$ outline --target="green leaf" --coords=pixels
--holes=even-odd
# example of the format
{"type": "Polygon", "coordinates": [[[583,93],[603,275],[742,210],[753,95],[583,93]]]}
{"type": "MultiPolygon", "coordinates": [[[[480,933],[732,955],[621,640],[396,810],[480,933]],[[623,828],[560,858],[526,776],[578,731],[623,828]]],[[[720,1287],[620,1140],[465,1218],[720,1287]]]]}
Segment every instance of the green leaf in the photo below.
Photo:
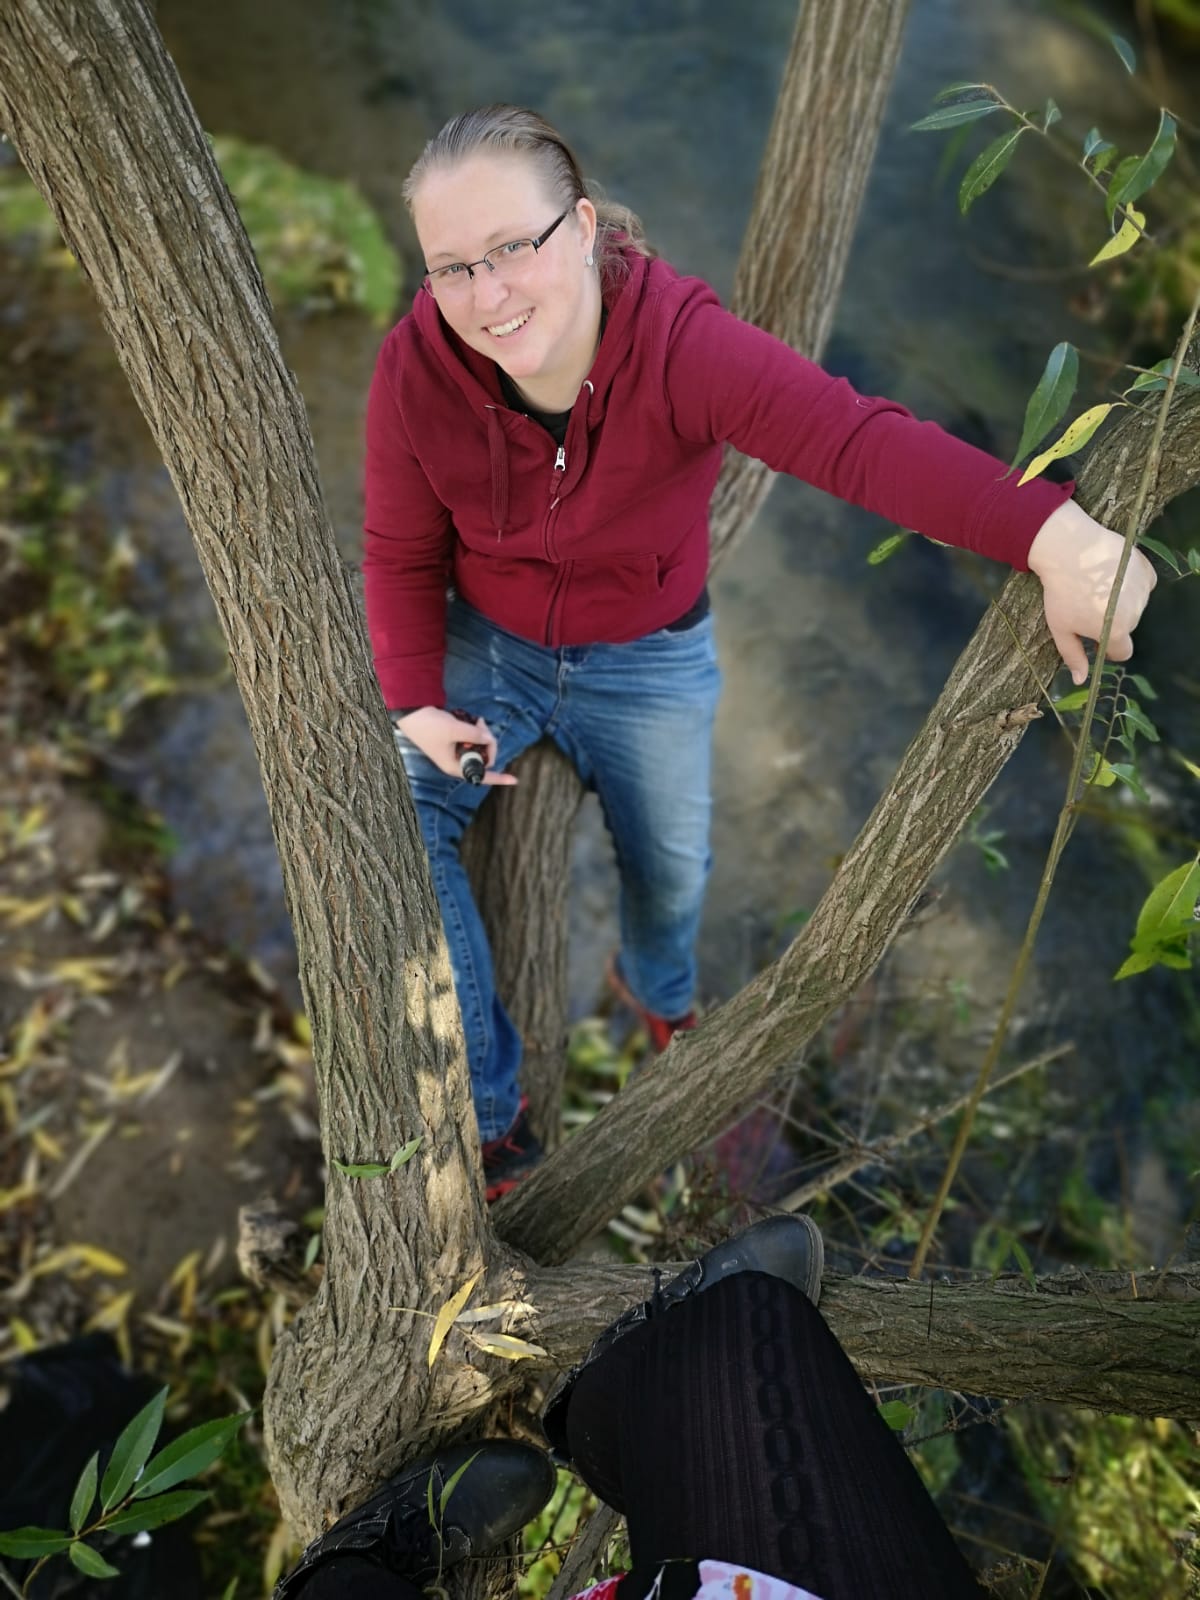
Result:
{"type": "Polygon", "coordinates": [[[914,1408],[901,1400],[892,1400],[881,1404],[878,1408],[878,1414],[890,1429],[896,1432],[903,1432],[915,1418],[916,1412],[914,1408]]]}
{"type": "Polygon", "coordinates": [[[83,1469],[72,1497],[69,1515],[70,1526],[73,1533],[78,1533],[83,1526],[96,1496],[98,1481],[98,1452],[92,1456],[83,1469]]]}
{"type": "Polygon", "coordinates": [[[998,102],[989,98],[976,98],[945,107],[921,119],[910,126],[910,131],[935,131],[956,126],[977,120],[1001,108],[998,102]]]}
{"type": "Polygon", "coordinates": [[[1061,112],[1053,98],[1048,98],[1044,109],[1043,132],[1045,132],[1061,119],[1061,112]]]}
{"type": "Polygon", "coordinates": [[[1195,928],[1195,906],[1200,893],[1200,857],[1166,875],[1148,896],[1139,914],[1136,926],[1135,943],[1143,946],[1148,942],[1164,944],[1195,928]]]}
{"type": "Polygon", "coordinates": [[[1125,784],[1136,797],[1144,802],[1149,802],[1149,796],[1138,776],[1136,767],[1131,763],[1110,763],[1109,769],[1116,778],[1125,784]]]}
{"type": "Polygon", "coordinates": [[[1143,236],[1145,217],[1143,213],[1131,207],[1126,218],[1117,232],[1089,261],[1090,267],[1120,256],[1133,247],[1143,236]]]}
{"type": "Polygon", "coordinates": [[[1119,981],[1130,976],[1149,970],[1159,963],[1153,953],[1138,952],[1128,956],[1114,975],[1114,981],[1119,981]]]}
{"type": "Polygon", "coordinates": [[[1111,223],[1120,198],[1121,191],[1127,179],[1142,158],[1135,154],[1124,158],[1114,170],[1106,193],[1105,208],[1107,217],[1111,223]]]}
{"type": "Polygon", "coordinates": [[[1135,701],[1128,700],[1121,714],[1127,723],[1132,725],[1142,736],[1153,742],[1159,742],[1159,733],[1153,724],[1145,715],[1135,701]]]}
{"type": "Polygon", "coordinates": [[[1042,375],[1027,405],[1021,438],[1010,470],[1031,451],[1064,416],[1074,392],[1078,376],[1078,353],[1071,343],[1064,341],[1055,346],[1048,359],[1042,375]]]}
{"type": "Polygon", "coordinates": [[[1115,148],[1111,143],[1103,138],[1097,128],[1093,127],[1086,136],[1083,148],[1083,159],[1087,161],[1102,151],[1111,150],[1115,148]]]}
{"type": "Polygon", "coordinates": [[[1111,787],[1116,781],[1116,776],[1109,762],[1100,757],[1098,752],[1092,752],[1095,758],[1084,781],[1091,785],[1104,788],[1111,787]]]}
{"type": "Polygon", "coordinates": [[[1085,687],[1072,691],[1056,700],[1054,704],[1059,711],[1070,711],[1081,709],[1086,703],[1089,693],[1089,688],[1085,687]]]}
{"type": "Polygon", "coordinates": [[[105,1532],[123,1535],[129,1535],[155,1528],[184,1517],[211,1496],[206,1491],[185,1490],[160,1495],[143,1503],[135,1503],[106,1520],[104,1526],[105,1532]]]}
{"type": "Polygon", "coordinates": [[[320,1231],[311,1235],[305,1252],[302,1270],[307,1272],[315,1262],[321,1248],[322,1236],[320,1231]]]}
{"type": "Polygon", "coordinates": [[[1158,698],[1157,693],[1151,684],[1145,677],[1138,674],[1129,674],[1129,680],[1144,698],[1153,700],[1158,698]]]}
{"type": "Polygon", "coordinates": [[[1011,1252],[1025,1281],[1031,1288],[1036,1289],[1036,1278],[1029,1255],[1019,1240],[1012,1238],[1010,1242],[1011,1252]]]}
{"type": "Polygon", "coordinates": [[[135,1501],[169,1488],[203,1470],[220,1456],[252,1413],[245,1412],[204,1423],[186,1432],[163,1449],[150,1461],[133,1497],[135,1501]]]}
{"type": "Polygon", "coordinates": [[[948,85],[939,91],[934,97],[934,103],[938,104],[957,95],[967,96],[971,91],[977,91],[979,96],[991,96],[991,90],[987,84],[968,82],[959,82],[948,85]]]}
{"type": "Polygon", "coordinates": [[[346,1163],[334,1158],[331,1163],[338,1171],[349,1177],[357,1179],[373,1179],[388,1174],[389,1168],[387,1163],[346,1163]]]}
{"type": "Polygon", "coordinates": [[[1035,457],[1025,469],[1019,481],[1019,487],[1039,475],[1050,462],[1071,454],[1088,442],[1113,408],[1113,403],[1104,403],[1088,409],[1077,418],[1050,449],[1035,457]]]}
{"type": "Polygon", "coordinates": [[[1155,554],[1178,575],[1181,571],[1175,551],[1161,542],[1143,535],[1138,541],[1140,546],[1151,551],[1155,554]]]}
{"type": "Polygon", "coordinates": [[[1107,201],[1110,216],[1118,205],[1130,205],[1153,186],[1171,159],[1176,145],[1176,122],[1165,109],[1160,112],[1160,123],[1151,146],[1143,156],[1132,158],[1134,165],[1125,173],[1126,162],[1117,169],[1108,193],[1107,201]]]}
{"type": "Polygon", "coordinates": [[[234,1600],[240,1580],[235,1576],[223,1592],[222,1600],[234,1600]]]}
{"type": "Polygon", "coordinates": [[[1136,55],[1131,45],[1122,36],[1110,32],[1109,37],[1111,45],[1121,60],[1127,71],[1132,75],[1136,69],[1136,55]]]}
{"type": "Polygon", "coordinates": [[[972,203],[989,189],[1010,161],[1024,128],[1017,126],[988,145],[972,163],[965,173],[959,189],[959,201],[960,213],[965,215],[972,203]]]}
{"type": "Polygon", "coordinates": [[[452,1474],[443,1487],[438,1503],[438,1516],[443,1518],[447,1506],[462,1476],[477,1458],[480,1452],[476,1451],[452,1474]]]}
{"type": "Polygon", "coordinates": [[[407,1142],[395,1152],[389,1164],[388,1171],[393,1173],[412,1159],[422,1144],[422,1136],[417,1136],[407,1142]]]}
{"type": "Polygon", "coordinates": [[[58,1553],[66,1549],[71,1543],[70,1536],[64,1533],[35,1526],[25,1526],[20,1528],[0,1533],[0,1553],[20,1559],[30,1559],[58,1553]]]}
{"type": "Polygon", "coordinates": [[[1116,159],[1118,152],[1116,145],[1106,143],[1096,154],[1093,163],[1092,170],[1094,175],[1098,176],[1104,173],[1116,159]]]}
{"type": "Polygon", "coordinates": [[[147,1460],[160,1430],[168,1389],[164,1387],[131,1421],[122,1432],[115,1445],[101,1482],[101,1499],[103,1508],[107,1510],[127,1495],[147,1460]]]}
{"type": "Polygon", "coordinates": [[[898,551],[911,535],[909,530],[902,530],[886,537],[875,546],[867,556],[867,563],[871,565],[879,565],[886,561],[898,551]]]}
{"type": "Polygon", "coordinates": [[[1191,547],[1187,553],[1187,559],[1189,568],[1192,573],[1200,574],[1200,548],[1196,547],[1191,547]]]}
{"type": "Polygon", "coordinates": [[[73,1565],[81,1572],[90,1577],[99,1579],[119,1577],[119,1569],[112,1566],[88,1545],[80,1541],[75,1541],[69,1547],[69,1557],[73,1565]]]}

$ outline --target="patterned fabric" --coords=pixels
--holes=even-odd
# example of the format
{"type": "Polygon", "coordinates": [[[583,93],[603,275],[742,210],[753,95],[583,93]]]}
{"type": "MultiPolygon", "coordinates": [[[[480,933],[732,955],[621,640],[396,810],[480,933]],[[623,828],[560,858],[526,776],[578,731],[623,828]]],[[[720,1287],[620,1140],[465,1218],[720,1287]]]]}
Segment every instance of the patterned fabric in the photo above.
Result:
{"type": "MultiPolygon", "coordinates": [[[[722,1562],[704,1560],[699,1563],[701,1585],[694,1600],[820,1600],[809,1591],[751,1569],[722,1562]]],[[[602,1581],[577,1594],[571,1600],[615,1600],[621,1574],[602,1581]]]]}

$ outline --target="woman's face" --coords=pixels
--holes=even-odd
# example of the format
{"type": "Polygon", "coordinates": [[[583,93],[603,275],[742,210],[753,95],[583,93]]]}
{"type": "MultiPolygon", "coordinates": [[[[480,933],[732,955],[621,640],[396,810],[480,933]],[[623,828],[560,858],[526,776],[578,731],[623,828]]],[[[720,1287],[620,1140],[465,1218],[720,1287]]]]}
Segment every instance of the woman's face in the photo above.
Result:
{"type": "MultiPolygon", "coordinates": [[[[595,239],[595,210],[587,199],[579,201],[541,248],[509,276],[491,272],[485,264],[475,265],[473,281],[460,274],[451,290],[435,296],[445,321],[467,345],[496,361],[514,380],[556,377],[576,365],[586,344],[582,377],[589,365],[598,326],[599,302],[595,271],[584,264],[595,239]]],[[[430,171],[413,197],[414,222],[427,270],[455,263],[476,263],[492,248],[515,240],[541,237],[563,208],[547,195],[535,165],[518,155],[477,154],[452,167],[430,171]]]]}

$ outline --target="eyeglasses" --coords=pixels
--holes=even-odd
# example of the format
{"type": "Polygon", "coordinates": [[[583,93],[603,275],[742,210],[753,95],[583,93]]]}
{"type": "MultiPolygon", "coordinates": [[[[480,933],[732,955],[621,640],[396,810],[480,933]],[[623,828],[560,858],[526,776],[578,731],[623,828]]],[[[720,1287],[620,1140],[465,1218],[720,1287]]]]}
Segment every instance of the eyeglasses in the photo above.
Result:
{"type": "Polygon", "coordinates": [[[425,288],[439,300],[456,298],[469,292],[475,276],[475,269],[485,265],[490,273],[497,274],[503,279],[513,276],[523,267],[528,267],[565,218],[575,209],[571,206],[557,217],[538,238],[517,239],[495,247],[477,261],[470,263],[456,262],[427,272],[423,282],[425,288]]]}

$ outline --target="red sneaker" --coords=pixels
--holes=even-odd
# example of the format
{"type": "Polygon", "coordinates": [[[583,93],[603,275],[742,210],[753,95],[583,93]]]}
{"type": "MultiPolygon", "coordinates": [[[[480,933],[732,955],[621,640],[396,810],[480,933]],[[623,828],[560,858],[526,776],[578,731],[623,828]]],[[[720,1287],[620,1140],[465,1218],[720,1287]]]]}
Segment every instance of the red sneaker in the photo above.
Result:
{"type": "Polygon", "coordinates": [[[505,1134],[482,1144],[482,1161],[486,1183],[485,1198],[489,1205],[507,1194],[529,1175],[544,1156],[544,1150],[528,1123],[528,1098],[522,1096],[515,1121],[505,1134]]]}
{"type": "Polygon", "coordinates": [[[652,1053],[658,1054],[665,1050],[675,1033],[694,1029],[698,1023],[695,1010],[689,1010],[684,1016],[674,1019],[665,1018],[648,1010],[636,998],[625,983],[614,955],[608,958],[605,975],[607,985],[620,1002],[635,1014],[648,1034],[652,1053]]]}

